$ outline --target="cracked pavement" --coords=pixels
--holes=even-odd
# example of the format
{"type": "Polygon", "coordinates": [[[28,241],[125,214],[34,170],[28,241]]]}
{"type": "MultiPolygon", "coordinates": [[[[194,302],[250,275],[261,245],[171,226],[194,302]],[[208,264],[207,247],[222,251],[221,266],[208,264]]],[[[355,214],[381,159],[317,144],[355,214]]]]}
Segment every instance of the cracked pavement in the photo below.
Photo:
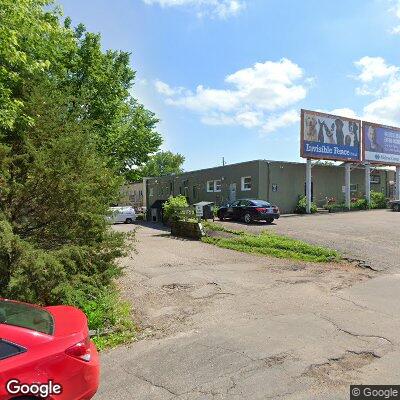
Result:
{"type": "MultiPolygon", "coordinates": [[[[122,292],[132,303],[139,329],[139,341],[101,354],[102,380],[96,400],[153,399],[188,399],[192,400],[225,399],[349,399],[349,384],[395,384],[400,382],[400,295],[400,275],[396,269],[400,251],[395,250],[390,237],[386,233],[387,246],[380,246],[380,256],[387,266],[385,272],[376,272],[349,264],[313,264],[244,254],[197,242],[171,238],[157,226],[144,225],[137,228],[137,250],[124,259],[125,275],[120,281],[122,292]]],[[[352,232],[356,248],[359,239],[363,247],[373,233],[362,222],[359,233],[352,232]]],[[[396,230],[400,213],[391,217],[391,226],[385,221],[385,231],[396,230]]],[[[306,217],[317,236],[318,222],[314,223],[319,216],[306,217]]],[[[293,217],[285,219],[294,226],[307,219],[293,217]]],[[[132,226],[120,225],[117,230],[129,230],[132,226]]],[[[357,252],[348,255],[359,257],[357,252]]]]}

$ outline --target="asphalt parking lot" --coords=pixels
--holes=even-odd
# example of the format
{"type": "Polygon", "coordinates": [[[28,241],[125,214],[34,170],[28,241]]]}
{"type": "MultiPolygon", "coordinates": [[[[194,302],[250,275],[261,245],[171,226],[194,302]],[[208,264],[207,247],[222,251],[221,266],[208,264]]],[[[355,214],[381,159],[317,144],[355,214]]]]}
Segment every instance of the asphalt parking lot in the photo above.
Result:
{"type": "Polygon", "coordinates": [[[346,213],[336,213],[332,214],[326,213],[307,216],[298,216],[282,217],[270,225],[260,222],[255,222],[249,225],[239,222],[231,221],[217,222],[234,229],[247,230],[256,234],[267,229],[277,233],[290,236],[311,243],[337,249],[347,256],[366,261],[373,269],[382,270],[400,267],[400,213],[396,213],[389,210],[371,210],[346,213]]]}
{"type": "MultiPolygon", "coordinates": [[[[375,268],[378,264],[387,267],[385,271],[377,272],[347,264],[314,264],[245,254],[194,241],[173,238],[161,227],[149,224],[138,225],[136,250],[122,260],[125,272],[119,283],[125,298],[131,302],[138,329],[138,341],[101,354],[102,382],[96,400],[160,400],[169,399],[204,400],[227,399],[341,400],[349,399],[349,384],[392,384],[400,382],[400,273],[396,273],[397,265],[395,239],[400,237],[397,228],[399,215],[380,210],[368,213],[340,214],[304,217],[283,218],[268,229],[349,251],[350,256],[366,254],[375,268]]],[[[245,228],[255,231],[265,229],[265,225],[254,224],[245,228]]],[[[119,225],[115,230],[126,231],[135,229],[129,225],[119,225]]],[[[241,228],[241,224],[224,222],[241,228]]]]}

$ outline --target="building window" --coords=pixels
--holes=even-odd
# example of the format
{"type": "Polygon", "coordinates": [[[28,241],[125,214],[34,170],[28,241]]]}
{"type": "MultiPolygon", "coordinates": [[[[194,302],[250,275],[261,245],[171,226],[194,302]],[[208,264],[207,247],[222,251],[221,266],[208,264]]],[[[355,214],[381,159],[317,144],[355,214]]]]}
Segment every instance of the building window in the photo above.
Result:
{"type": "Polygon", "coordinates": [[[351,184],[350,187],[350,191],[353,192],[357,192],[358,188],[358,184],[351,184]]]}
{"type": "Polygon", "coordinates": [[[170,194],[173,194],[173,182],[171,181],[169,182],[170,194]]]}
{"type": "Polygon", "coordinates": [[[221,192],[221,180],[215,180],[214,183],[214,192],[221,192]]]}
{"type": "Polygon", "coordinates": [[[380,184],[381,182],[380,175],[371,175],[370,179],[370,183],[373,184],[380,184]]]}
{"type": "Polygon", "coordinates": [[[214,181],[207,181],[207,192],[214,192],[214,181]]]}
{"type": "Polygon", "coordinates": [[[193,199],[197,199],[197,190],[196,186],[193,186],[193,199]]]}
{"type": "Polygon", "coordinates": [[[251,176],[246,176],[248,177],[242,177],[241,180],[241,190],[244,191],[250,191],[252,188],[252,180],[251,176]]]}
{"type": "Polygon", "coordinates": [[[189,191],[188,187],[184,187],[184,195],[185,197],[189,197],[189,191]]]}
{"type": "Polygon", "coordinates": [[[155,189],[151,188],[149,190],[149,196],[153,196],[154,194],[154,190],[155,189]]]}

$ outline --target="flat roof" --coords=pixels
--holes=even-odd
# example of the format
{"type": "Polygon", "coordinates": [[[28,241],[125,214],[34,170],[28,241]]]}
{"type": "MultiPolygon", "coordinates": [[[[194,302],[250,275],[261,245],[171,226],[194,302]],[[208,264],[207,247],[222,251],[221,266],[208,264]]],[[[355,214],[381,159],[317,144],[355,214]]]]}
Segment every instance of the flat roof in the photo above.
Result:
{"type": "MultiPolygon", "coordinates": [[[[160,176],[148,177],[146,179],[168,178],[173,177],[179,177],[195,173],[204,172],[212,170],[234,166],[238,166],[251,163],[262,162],[278,164],[304,165],[306,165],[306,162],[284,161],[271,160],[263,159],[255,159],[257,160],[252,160],[235,163],[222,165],[195,170],[187,171],[177,174],[172,174],[160,176]]],[[[327,167],[331,167],[342,168],[345,163],[341,162],[338,164],[319,164],[318,161],[320,160],[314,160],[314,166],[327,167]]],[[[377,169],[382,170],[393,171],[390,166],[385,166],[371,165],[371,169],[377,169]]],[[[357,168],[362,168],[365,166],[361,163],[351,163],[357,168]]],[[[334,161],[326,160],[329,162],[333,162],[334,161]]],[[[325,160],[321,160],[322,162],[326,162],[325,160]]]]}

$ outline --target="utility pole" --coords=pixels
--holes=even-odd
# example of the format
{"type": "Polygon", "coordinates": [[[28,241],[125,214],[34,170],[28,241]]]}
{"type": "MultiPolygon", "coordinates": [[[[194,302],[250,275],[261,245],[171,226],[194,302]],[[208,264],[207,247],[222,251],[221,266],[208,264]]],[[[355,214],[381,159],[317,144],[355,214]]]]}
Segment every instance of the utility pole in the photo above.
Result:
{"type": "Polygon", "coordinates": [[[312,191],[312,168],[311,159],[307,158],[306,169],[306,213],[309,214],[311,213],[312,191]]]}
{"type": "Polygon", "coordinates": [[[346,208],[350,210],[351,206],[351,187],[350,189],[351,181],[351,164],[347,162],[346,164],[345,162],[345,204],[346,208]]]}
{"type": "Polygon", "coordinates": [[[370,164],[365,164],[365,197],[369,208],[371,200],[370,189],[370,164]]]}
{"type": "Polygon", "coordinates": [[[225,166],[226,165],[224,157],[222,157],[222,166],[225,166]]]}

